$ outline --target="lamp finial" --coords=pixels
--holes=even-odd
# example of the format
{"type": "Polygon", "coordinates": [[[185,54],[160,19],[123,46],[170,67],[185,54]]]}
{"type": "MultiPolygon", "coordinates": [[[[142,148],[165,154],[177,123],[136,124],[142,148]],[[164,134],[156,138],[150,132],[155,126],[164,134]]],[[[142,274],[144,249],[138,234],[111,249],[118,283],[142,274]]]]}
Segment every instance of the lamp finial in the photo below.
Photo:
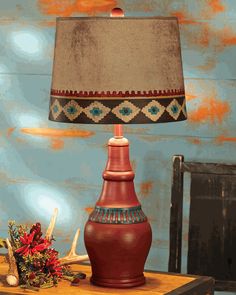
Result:
{"type": "Polygon", "coordinates": [[[117,7],[113,8],[110,14],[111,17],[124,17],[124,12],[121,8],[117,7]]]}

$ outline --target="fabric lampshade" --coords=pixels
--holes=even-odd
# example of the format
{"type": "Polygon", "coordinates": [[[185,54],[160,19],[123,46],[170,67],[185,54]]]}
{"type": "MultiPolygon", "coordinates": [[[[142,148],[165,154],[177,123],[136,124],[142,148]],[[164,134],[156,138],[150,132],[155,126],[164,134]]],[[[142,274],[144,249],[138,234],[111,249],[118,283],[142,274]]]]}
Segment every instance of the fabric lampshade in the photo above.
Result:
{"type": "Polygon", "coordinates": [[[185,96],[180,45],[179,30],[177,18],[173,17],[134,18],[88,17],[69,17],[67,18],[57,18],[56,32],[49,119],[54,121],[71,123],[124,124],[157,123],[186,120],[185,96]]]}

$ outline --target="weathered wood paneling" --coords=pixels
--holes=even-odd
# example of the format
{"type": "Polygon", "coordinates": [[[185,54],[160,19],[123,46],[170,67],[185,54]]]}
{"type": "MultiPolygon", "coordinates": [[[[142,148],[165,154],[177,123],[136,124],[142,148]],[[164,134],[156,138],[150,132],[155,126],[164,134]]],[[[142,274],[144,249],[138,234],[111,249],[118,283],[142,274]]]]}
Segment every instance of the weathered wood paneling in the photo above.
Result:
{"type": "MultiPolygon", "coordinates": [[[[112,0],[90,1],[13,0],[0,2],[0,153],[0,237],[7,234],[7,219],[14,218],[20,222],[29,222],[41,220],[45,228],[55,205],[59,208],[59,214],[56,232],[56,247],[63,252],[67,251],[77,225],[82,228],[101,189],[101,174],[105,166],[106,156],[105,143],[111,135],[111,126],[70,126],[47,121],[56,16],[82,15],[109,15],[110,7],[121,6],[128,16],[176,15],[179,19],[181,32],[182,50],[189,120],[176,124],[166,124],[135,126],[126,126],[125,131],[131,142],[131,159],[136,172],[135,185],[145,212],[150,219],[153,230],[153,243],[146,266],[148,269],[167,270],[169,234],[169,214],[172,166],[171,157],[175,154],[184,154],[187,161],[235,162],[236,124],[236,6],[234,0],[186,0],[118,1],[112,0]]],[[[187,256],[188,196],[185,192],[183,209],[184,219],[183,240],[184,264],[187,256]]],[[[79,251],[84,252],[83,240],[79,251]]]]}

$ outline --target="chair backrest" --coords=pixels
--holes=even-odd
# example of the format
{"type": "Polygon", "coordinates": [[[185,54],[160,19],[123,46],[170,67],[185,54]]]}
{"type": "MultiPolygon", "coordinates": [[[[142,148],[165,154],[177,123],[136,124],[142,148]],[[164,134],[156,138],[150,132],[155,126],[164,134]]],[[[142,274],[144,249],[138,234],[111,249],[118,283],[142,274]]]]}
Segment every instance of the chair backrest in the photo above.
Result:
{"type": "Polygon", "coordinates": [[[221,290],[236,290],[236,165],[213,163],[184,162],[184,156],[173,156],[173,173],[171,197],[170,230],[170,244],[169,267],[169,272],[181,272],[182,231],[183,203],[183,190],[184,172],[190,173],[190,199],[189,222],[188,249],[187,272],[193,274],[213,276],[216,280],[216,289],[221,290]]]}

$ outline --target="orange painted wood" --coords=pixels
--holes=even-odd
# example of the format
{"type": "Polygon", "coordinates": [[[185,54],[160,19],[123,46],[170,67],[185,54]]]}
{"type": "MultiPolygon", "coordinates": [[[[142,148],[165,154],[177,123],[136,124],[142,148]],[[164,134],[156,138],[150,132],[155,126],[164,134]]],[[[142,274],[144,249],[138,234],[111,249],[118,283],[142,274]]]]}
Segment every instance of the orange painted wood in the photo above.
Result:
{"type": "MultiPolygon", "coordinates": [[[[134,288],[128,289],[116,289],[97,287],[90,284],[89,279],[91,275],[91,270],[90,266],[80,265],[76,265],[72,266],[73,270],[82,272],[86,273],[87,277],[86,279],[81,281],[79,286],[70,286],[70,282],[62,280],[57,287],[46,289],[40,289],[40,294],[55,294],[60,295],[64,294],[71,295],[77,294],[90,295],[96,294],[97,295],[106,293],[107,294],[144,294],[148,291],[148,294],[155,294],[162,295],[175,290],[187,284],[196,282],[197,277],[191,277],[179,275],[175,275],[164,273],[145,272],[146,284],[142,286],[134,288]]],[[[0,263],[0,294],[4,293],[5,294],[35,294],[35,291],[25,290],[18,287],[9,287],[5,282],[5,276],[7,273],[8,267],[8,263],[0,263]]],[[[203,294],[202,292],[197,294],[203,294]]]]}

